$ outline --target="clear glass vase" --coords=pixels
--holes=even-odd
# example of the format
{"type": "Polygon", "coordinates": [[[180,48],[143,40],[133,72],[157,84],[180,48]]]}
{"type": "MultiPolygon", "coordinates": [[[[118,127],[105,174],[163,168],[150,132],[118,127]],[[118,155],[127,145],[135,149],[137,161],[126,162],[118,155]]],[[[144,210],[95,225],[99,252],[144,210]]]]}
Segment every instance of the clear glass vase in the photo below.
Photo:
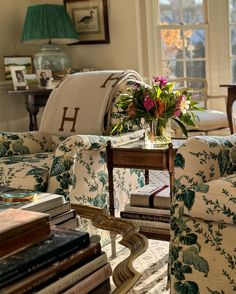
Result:
{"type": "Polygon", "coordinates": [[[145,134],[145,145],[149,148],[157,148],[166,147],[171,141],[171,120],[169,119],[165,120],[161,119],[154,119],[147,122],[147,126],[145,134]]]}

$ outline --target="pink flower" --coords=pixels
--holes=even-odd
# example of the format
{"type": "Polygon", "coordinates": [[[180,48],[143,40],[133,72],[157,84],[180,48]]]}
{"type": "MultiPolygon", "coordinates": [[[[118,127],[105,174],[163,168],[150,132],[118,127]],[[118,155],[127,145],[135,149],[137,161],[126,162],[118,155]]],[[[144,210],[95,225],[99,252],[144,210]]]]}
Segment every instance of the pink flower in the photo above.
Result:
{"type": "Polygon", "coordinates": [[[160,86],[158,87],[163,88],[167,83],[167,79],[164,77],[153,77],[153,84],[156,86],[160,86]]]}
{"type": "Polygon", "coordinates": [[[155,105],[154,99],[153,101],[148,95],[147,95],[144,100],[144,106],[147,111],[148,111],[154,107],[155,105]]]}

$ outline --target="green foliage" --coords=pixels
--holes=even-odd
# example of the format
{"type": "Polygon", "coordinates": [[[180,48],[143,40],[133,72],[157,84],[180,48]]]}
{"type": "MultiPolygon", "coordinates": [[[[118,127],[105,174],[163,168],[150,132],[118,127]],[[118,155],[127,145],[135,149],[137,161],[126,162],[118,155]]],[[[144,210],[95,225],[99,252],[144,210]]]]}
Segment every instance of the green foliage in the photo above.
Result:
{"type": "Polygon", "coordinates": [[[199,252],[197,248],[193,246],[190,247],[183,251],[183,259],[184,263],[189,265],[193,265],[195,269],[201,272],[205,273],[206,277],[209,271],[209,267],[208,263],[203,257],[199,256],[199,252]]]}
{"type": "Polygon", "coordinates": [[[175,158],[175,162],[173,163],[175,163],[175,167],[181,167],[183,169],[185,166],[185,160],[183,156],[181,155],[183,154],[177,153],[175,158]]]}
{"type": "Polygon", "coordinates": [[[179,282],[175,283],[175,290],[178,292],[176,293],[183,294],[200,294],[199,291],[198,285],[195,282],[191,281],[187,281],[183,283],[181,282],[179,282]]]}

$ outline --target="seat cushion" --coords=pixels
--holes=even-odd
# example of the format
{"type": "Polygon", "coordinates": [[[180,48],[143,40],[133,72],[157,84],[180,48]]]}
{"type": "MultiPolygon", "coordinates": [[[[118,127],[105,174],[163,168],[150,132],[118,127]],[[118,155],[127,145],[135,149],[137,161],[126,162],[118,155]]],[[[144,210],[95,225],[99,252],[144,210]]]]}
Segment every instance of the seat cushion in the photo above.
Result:
{"type": "Polygon", "coordinates": [[[17,188],[29,189],[37,191],[45,192],[47,188],[47,184],[49,175],[49,170],[51,165],[53,153],[45,152],[44,153],[40,153],[23,155],[19,155],[0,158],[0,179],[1,185],[17,188]]]}
{"type": "Polygon", "coordinates": [[[226,128],[229,126],[227,116],[227,114],[223,112],[215,110],[212,110],[208,109],[210,110],[198,111],[194,111],[194,112],[197,116],[199,120],[198,122],[197,120],[197,126],[195,127],[189,126],[186,128],[190,131],[191,130],[193,130],[210,131],[222,128],[226,128]]]}

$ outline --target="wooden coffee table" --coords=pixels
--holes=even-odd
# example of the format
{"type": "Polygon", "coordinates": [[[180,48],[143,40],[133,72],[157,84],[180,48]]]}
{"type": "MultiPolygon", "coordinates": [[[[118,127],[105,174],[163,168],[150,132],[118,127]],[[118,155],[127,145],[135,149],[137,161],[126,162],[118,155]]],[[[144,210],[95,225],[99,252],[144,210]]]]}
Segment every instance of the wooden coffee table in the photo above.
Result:
{"type": "MultiPolygon", "coordinates": [[[[173,139],[171,143],[161,148],[148,148],[145,144],[144,140],[140,140],[133,142],[116,146],[112,146],[110,141],[108,141],[106,150],[107,152],[107,166],[108,170],[109,190],[109,207],[110,215],[115,216],[114,201],[114,195],[113,172],[113,168],[126,168],[145,169],[145,184],[149,184],[149,170],[153,170],[168,171],[170,178],[170,198],[173,194],[174,174],[174,160],[177,149],[186,141],[183,139],[173,139]]],[[[161,233],[160,229],[160,234],[156,234],[144,232],[140,232],[153,239],[164,240],[169,240],[169,232],[161,233]]]]}

